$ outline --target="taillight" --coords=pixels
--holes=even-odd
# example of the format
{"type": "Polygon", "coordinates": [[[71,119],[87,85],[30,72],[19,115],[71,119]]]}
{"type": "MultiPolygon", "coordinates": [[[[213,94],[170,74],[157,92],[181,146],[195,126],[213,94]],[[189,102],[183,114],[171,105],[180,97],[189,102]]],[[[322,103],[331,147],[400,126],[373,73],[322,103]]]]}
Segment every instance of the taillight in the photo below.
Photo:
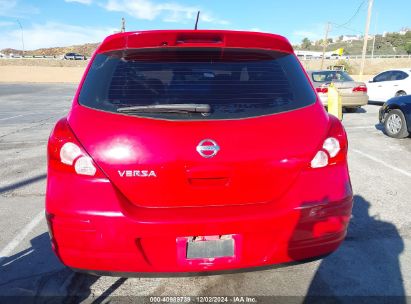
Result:
{"type": "Polygon", "coordinates": [[[325,151],[321,150],[317,152],[317,153],[311,162],[311,167],[314,168],[319,168],[324,167],[328,165],[328,156],[325,151]]]}
{"type": "Polygon", "coordinates": [[[367,89],[366,85],[360,85],[356,87],[354,87],[352,91],[355,92],[365,92],[366,94],[367,90],[367,89]]]}
{"type": "Polygon", "coordinates": [[[340,121],[334,116],[330,116],[330,126],[329,131],[326,138],[323,142],[321,148],[317,152],[311,162],[311,168],[318,168],[325,167],[329,165],[333,165],[346,160],[348,146],[346,134],[344,129],[340,121]]]}
{"type": "Polygon", "coordinates": [[[317,87],[316,89],[317,93],[328,93],[328,87],[317,87]]]}
{"type": "Polygon", "coordinates": [[[77,174],[85,175],[94,176],[96,172],[96,168],[91,158],[87,156],[82,156],[78,158],[75,163],[75,170],[77,174]]]}
{"type": "Polygon", "coordinates": [[[62,163],[69,165],[73,165],[74,161],[78,156],[82,155],[82,152],[79,146],[71,142],[67,142],[61,147],[60,152],[60,159],[62,163]]]}
{"type": "Polygon", "coordinates": [[[71,130],[65,117],[58,121],[50,136],[48,144],[48,155],[49,165],[58,170],[63,171],[74,172],[80,175],[86,175],[91,176],[102,175],[101,171],[98,170],[94,162],[83,148],[71,130]]]}

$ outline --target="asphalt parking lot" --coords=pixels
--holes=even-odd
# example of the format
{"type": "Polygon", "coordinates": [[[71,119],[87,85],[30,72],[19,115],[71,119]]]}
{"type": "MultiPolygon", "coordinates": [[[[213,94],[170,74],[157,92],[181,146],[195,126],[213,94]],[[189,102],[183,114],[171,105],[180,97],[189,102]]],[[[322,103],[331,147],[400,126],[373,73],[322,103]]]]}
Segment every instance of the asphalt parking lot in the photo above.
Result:
{"type": "Polygon", "coordinates": [[[249,272],[204,276],[155,278],[151,277],[133,278],[98,277],[74,273],[61,264],[51,251],[44,214],[44,202],[46,171],[46,145],[48,136],[56,120],[68,112],[75,89],[74,85],[52,84],[0,84],[0,289],[0,296],[75,296],[67,301],[81,301],[101,303],[114,296],[156,295],[161,296],[207,296],[214,295],[237,296],[300,296],[295,301],[302,302],[310,296],[324,295],[341,302],[351,302],[346,296],[398,296],[390,299],[398,303],[406,303],[405,295],[411,296],[411,143],[411,138],[400,140],[390,138],[382,133],[377,116],[379,106],[369,104],[357,113],[345,114],[343,121],[349,136],[349,163],[355,198],[352,220],[346,240],[337,252],[322,260],[299,265],[249,272]]]}

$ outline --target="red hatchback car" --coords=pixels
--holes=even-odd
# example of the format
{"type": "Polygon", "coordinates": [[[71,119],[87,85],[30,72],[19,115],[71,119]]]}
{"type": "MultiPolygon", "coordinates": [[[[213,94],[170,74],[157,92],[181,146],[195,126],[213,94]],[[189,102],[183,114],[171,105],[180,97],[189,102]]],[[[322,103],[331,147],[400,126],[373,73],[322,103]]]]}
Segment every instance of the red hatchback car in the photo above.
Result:
{"type": "Polygon", "coordinates": [[[46,209],[53,250],[64,264],[76,270],[107,274],[142,272],[195,272],[245,268],[310,259],[326,255],[337,249],[345,237],[352,206],[352,191],[347,164],[347,140],[345,131],[339,120],[327,114],[288,41],[279,35],[235,31],[173,30],[120,33],[107,37],[94,54],[76,93],[69,115],[57,123],[49,139],[46,209]]]}

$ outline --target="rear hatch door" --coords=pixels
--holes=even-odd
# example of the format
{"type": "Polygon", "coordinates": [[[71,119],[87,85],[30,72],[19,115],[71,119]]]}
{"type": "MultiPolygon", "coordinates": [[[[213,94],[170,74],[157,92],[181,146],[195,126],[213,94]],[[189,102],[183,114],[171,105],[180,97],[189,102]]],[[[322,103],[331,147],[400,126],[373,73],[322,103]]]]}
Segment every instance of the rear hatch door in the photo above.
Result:
{"type": "Polygon", "coordinates": [[[321,105],[315,103],[316,96],[298,61],[293,54],[255,50],[216,49],[193,49],[169,53],[134,51],[97,55],[87,76],[79,97],[69,118],[69,122],[80,142],[117,188],[135,205],[147,207],[164,207],[238,205],[264,203],[276,200],[290,188],[301,171],[306,168],[327,131],[328,117],[321,105]],[[139,105],[166,105],[177,104],[209,104],[212,110],[208,113],[151,113],[131,112],[125,114],[118,109],[139,105]],[[217,147],[217,152],[211,157],[207,157],[217,147]],[[206,158],[200,154],[201,148],[205,150],[206,158]]]}
{"type": "Polygon", "coordinates": [[[119,116],[101,112],[90,114],[88,109],[83,109],[69,120],[76,134],[86,149],[112,182],[130,201],[139,206],[156,207],[238,205],[270,202],[276,200],[292,186],[297,176],[308,164],[319,145],[319,141],[324,135],[327,123],[325,115],[318,115],[319,109],[315,106],[303,110],[260,118],[236,121],[190,122],[159,121],[141,118],[119,116]],[[219,147],[219,151],[211,158],[202,157],[197,149],[201,141],[211,138],[219,147]],[[93,116],[88,128],[76,127],[89,115],[93,116]]]}

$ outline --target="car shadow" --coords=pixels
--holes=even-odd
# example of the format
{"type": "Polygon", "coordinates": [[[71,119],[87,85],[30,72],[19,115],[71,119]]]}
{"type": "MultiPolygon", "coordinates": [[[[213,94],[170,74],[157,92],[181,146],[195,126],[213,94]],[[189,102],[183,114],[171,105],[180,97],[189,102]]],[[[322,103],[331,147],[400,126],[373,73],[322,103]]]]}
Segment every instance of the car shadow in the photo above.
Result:
{"type": "MultiPolygon", "coordinates": [[[[50,240],[47,232],[37,236],[30,241],[31,246],[9,257],[1,259],[0,264],[0,303],[25,303],[29,302],[34,303],[79,303],[87,299],[93,298],[91,291],[91,286],[100,278],[97,276],[74,272],[61,263],[51,249],[50,240]]],[[[102,303],[118,288],[124,283],[126,279],[121,278],[116,281],[104,292],[93,299],[95,303],[102,303]]]]}
{"type": "MultiPolygon", "coordinates": [[[[376,129],[388,137],[389,137],[386,132],[385,129],[384,124],[380,123],[378,123],[374,125],[376,129]]],[[[411,138],[411,134],[407,137],[405,138],[411,138]]],[[[397,140],[402,140],[400,139],[394,139],[397,140]]]]}
{"type": "Polygon", "coordinates": [[[399,256],[404,249],[404,243],[395,225],[381,220],[378,216],[369,216],[370,203],[357,194],[354,198],[353,212],[346,239],[338,250],[329,256],[323,259],[312,280],[304,302],[308,303],[321,302],[337,303],[366,302],[374,296],[373,300],[384,302],[406,303],[405,293],[399,260],[399,256]],[[393,297],[389,300],[387,296],[393,297]]]}
{"type": "Polygon", "coordinates": [[[384,128],[384,124],[380,123],[378,123],[374,125],[377,130],[383,132],[383,134],[385,129],[384,128]]]}
{"type": "Polygon", "coordinates": [[[46,179],[47,175],[45,174],[41,174],[24,180],[19,181],[15,183],[1,187],[0,188],[0,194],[15,190],[36,182],[46,179]]]}
{"type": "Polygon", "coordinates": [[[381,106],[385,103],[380,101],[374,101],[370,100],[369,99],[368,104],[372,105],[376,105],[381,106]]]}
{"type": "Polygon", "coordinates": [[[362,107],[355,110],[357,111],[354,112],[349,112],[345,109],[343,107],[343,113],[346,114],[356,114],[363,113],[367,113],[366,109],[365,109],[362,107]]]}

